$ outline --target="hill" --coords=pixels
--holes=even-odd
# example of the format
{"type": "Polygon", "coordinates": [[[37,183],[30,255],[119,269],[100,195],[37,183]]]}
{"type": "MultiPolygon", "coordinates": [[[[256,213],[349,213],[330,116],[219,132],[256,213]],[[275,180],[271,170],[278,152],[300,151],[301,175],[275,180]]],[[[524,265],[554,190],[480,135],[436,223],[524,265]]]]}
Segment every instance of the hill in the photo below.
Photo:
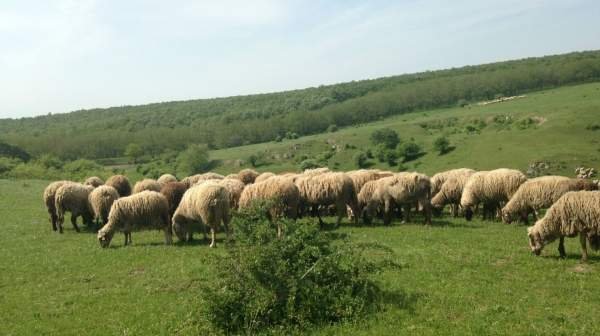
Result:
{"type": "Polygon", "coordinates": [[[83,158],[96,159],[122,156],[127,145],[137,143],[145,155],[158,155],[170,150],[180,150],[192,143],[203,143],[214,149],[226,148],[321,133],[331,128],[353,126],[411,112],[454,106],[502,96],[511,96],[566,85],[600,80],[600,51],[589,51],[452,69],[412,74],[276,93],[224,98],[159,103],[139,106],[127,106],[90,110],[28,118],[0,120],[0,140],[20,147],[35,156],[50,153],[67,160],[83,158]]]}

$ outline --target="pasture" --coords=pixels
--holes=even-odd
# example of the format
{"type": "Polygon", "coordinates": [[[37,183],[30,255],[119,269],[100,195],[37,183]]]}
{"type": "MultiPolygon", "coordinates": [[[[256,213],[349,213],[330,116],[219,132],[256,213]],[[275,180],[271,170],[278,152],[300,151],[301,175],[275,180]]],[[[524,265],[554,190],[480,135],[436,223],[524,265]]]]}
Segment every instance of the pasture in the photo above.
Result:
{"type": "MultiPolygon", "coordinates": [[[[367,226],[353,227],[345,221],[339,230],[357,241],[376,241],[391,247],[403,269],[379,276],[387,295],[384,310],[353,323],[321,327],[308,332],[315,335],[392,335],[407,334],[430,335],[592,335],[600,333],[597,317],[600,306],[600,257],[592,251],[589,264],[580,264],[579,239],[567,239],[567,259],[559,259],[556,242],[547,246],[540,257],[534,257],[529,251],[525,226],[435,217],[431,227],[419,223],[367,226]]],[[[112,335],[164,334],[169,335],[215,334],[203,312],[203,304],[212,297],[201,285],[214,280],[210,261],[224,252],[224,244],[213,250],[204,242],[163,246],[163,234],[153,231],[133,232],[133,246],[123,247],[123,235],[117,234],[110,249],[101,249],[94,233],[84,231],[78,234],[72,229],[67,218],[63,236],[52,232],[41,196],[48,181],[28,180],[0,180],[0,216],[3,230],[0,236],[0,319],[2,334],[13,335],[61,334],[112,335]]]]}

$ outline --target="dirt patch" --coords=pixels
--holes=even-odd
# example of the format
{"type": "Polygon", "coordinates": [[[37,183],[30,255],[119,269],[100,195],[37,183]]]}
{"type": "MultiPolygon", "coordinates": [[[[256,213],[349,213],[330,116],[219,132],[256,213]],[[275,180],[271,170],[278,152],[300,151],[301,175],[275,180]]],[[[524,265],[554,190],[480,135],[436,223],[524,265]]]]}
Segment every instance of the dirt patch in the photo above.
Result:
{"type": "Polygon", "coordinates": [[[578,264],[571,269],[571,272],[578,273],[583,273],[583,274],[592,272],[592,268],[590,265],[584,264],[578,264]]]}
{"type": "Polygon", "coordinates": [[[534,116],[530,118],[538,125],[540,125],[544,124],[547,120],[548,119],[544,117],[534,116]]]}

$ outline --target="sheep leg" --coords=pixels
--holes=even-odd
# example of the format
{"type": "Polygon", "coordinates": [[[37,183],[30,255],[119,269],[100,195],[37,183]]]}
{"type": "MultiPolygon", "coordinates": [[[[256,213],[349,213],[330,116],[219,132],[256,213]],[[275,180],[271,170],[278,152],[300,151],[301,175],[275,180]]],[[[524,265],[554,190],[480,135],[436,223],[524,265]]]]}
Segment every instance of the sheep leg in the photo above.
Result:
{"type": "Polygon", "coordinates": [[[317,211],[316,215],[319,221],[320,228],[322,228],[326,225],[325,224],[321,218],[320,215],[319,211],[318,213],[317,211]]]}
{"type": "Polygon", "coordinates": [[[458,217],[458,205],[455,203],[454,202],[451,206],[452,212],[452,214],[454,218],[458,217]]]}
{"type": "Polygon", "coordinates": [[[385,226],[390,225],[392,220],[392,206],[390,201],[388,200],[387,199],[384,203],[384,207],[383,220],[385,226]]]}
{"type": "Polygon", "coordinates": [[[346,204],[336,204],[337,220],[336,224],[336,228],[340,226],[342,218],[344,217],[344,215],[346,208],[346,204]]]}
{"type": "Polygon", "coordinates": [[[215,241],[216,240],[215,237],[215,231],[213,227],[211,227],[211,242],[210,247],[212,248],[216,246],[215,241]]]}
{"type": "Polygon", "coordinates": [[[408,223],[410,220],[410,212],[411,206],[412,205],[408,204],[404,206],[404,223],[408,223]]]}
{"type": "Polygon", "coordinates": [[[53,231],[57,231],[57,223],[56,225],[57,220],[57,216],[54,210],[47,209],[50,216],[50,220],[52,228],[53,231]]]}
{"type": "Polygon", "coordinates": [[[127,232],[124,232],[124,246],[127,246],[128,244],[128,237],[127,232]]]}
{"type": "Polygon", "coordinates": [[[561,236],[559,242],[558,250],[561,258],[566,258],[566,253],[564,245],[564,236],[561,236]]]}
{"type": "Polygon", "coordinates": [[[581,245],[582,255],[581,261],[583,262],[587,262],[588,258],[586,243],[587,243],[587,237],[586,233],[582,232],[581,234],[580,232],[580,241],[581,245]]]}
{"type": "Polygon", "coordinates": [[[172,233],[170,227],[168,227],[168,226],[164,228],[165,237],[165,241],[166,245],[171,245],[173,243],[172,238],[172,233]]]}
{"type": "Polygon", "coordinates": [[[77,216],[73,214],[71,216],[71,222],[76,232],[80,232],[80,230],[77,225],[77,216]]]}

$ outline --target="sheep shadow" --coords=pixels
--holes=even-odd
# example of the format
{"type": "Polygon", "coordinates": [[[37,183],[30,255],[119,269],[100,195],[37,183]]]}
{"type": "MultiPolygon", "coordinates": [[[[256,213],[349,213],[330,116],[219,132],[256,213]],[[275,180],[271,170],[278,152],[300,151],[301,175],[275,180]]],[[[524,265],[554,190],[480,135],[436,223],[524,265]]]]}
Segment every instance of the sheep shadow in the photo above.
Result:
{"type": "Polygon", "coordinates": [[[445,227],[458,228],[479,229],[483,229],[485,225],[481,225],[481,223],[466,222],[455,222],[445,219],[432,219],[432,223],[431,226],[434,227],[445,227]]]}
{"type": "MultiPolygon", "coordinates": [[[[572,260],[581,261],[581,253],[567,253],[567,254],[564,258],[559,255],[560,254],[552,255],[545,255],[539,256],[545,260],[572,260]]],[[[588,257],[587,264],[593,264],[600,263],[600,255],[591,254],[589,250],[588,251],[588,257]]]]}

